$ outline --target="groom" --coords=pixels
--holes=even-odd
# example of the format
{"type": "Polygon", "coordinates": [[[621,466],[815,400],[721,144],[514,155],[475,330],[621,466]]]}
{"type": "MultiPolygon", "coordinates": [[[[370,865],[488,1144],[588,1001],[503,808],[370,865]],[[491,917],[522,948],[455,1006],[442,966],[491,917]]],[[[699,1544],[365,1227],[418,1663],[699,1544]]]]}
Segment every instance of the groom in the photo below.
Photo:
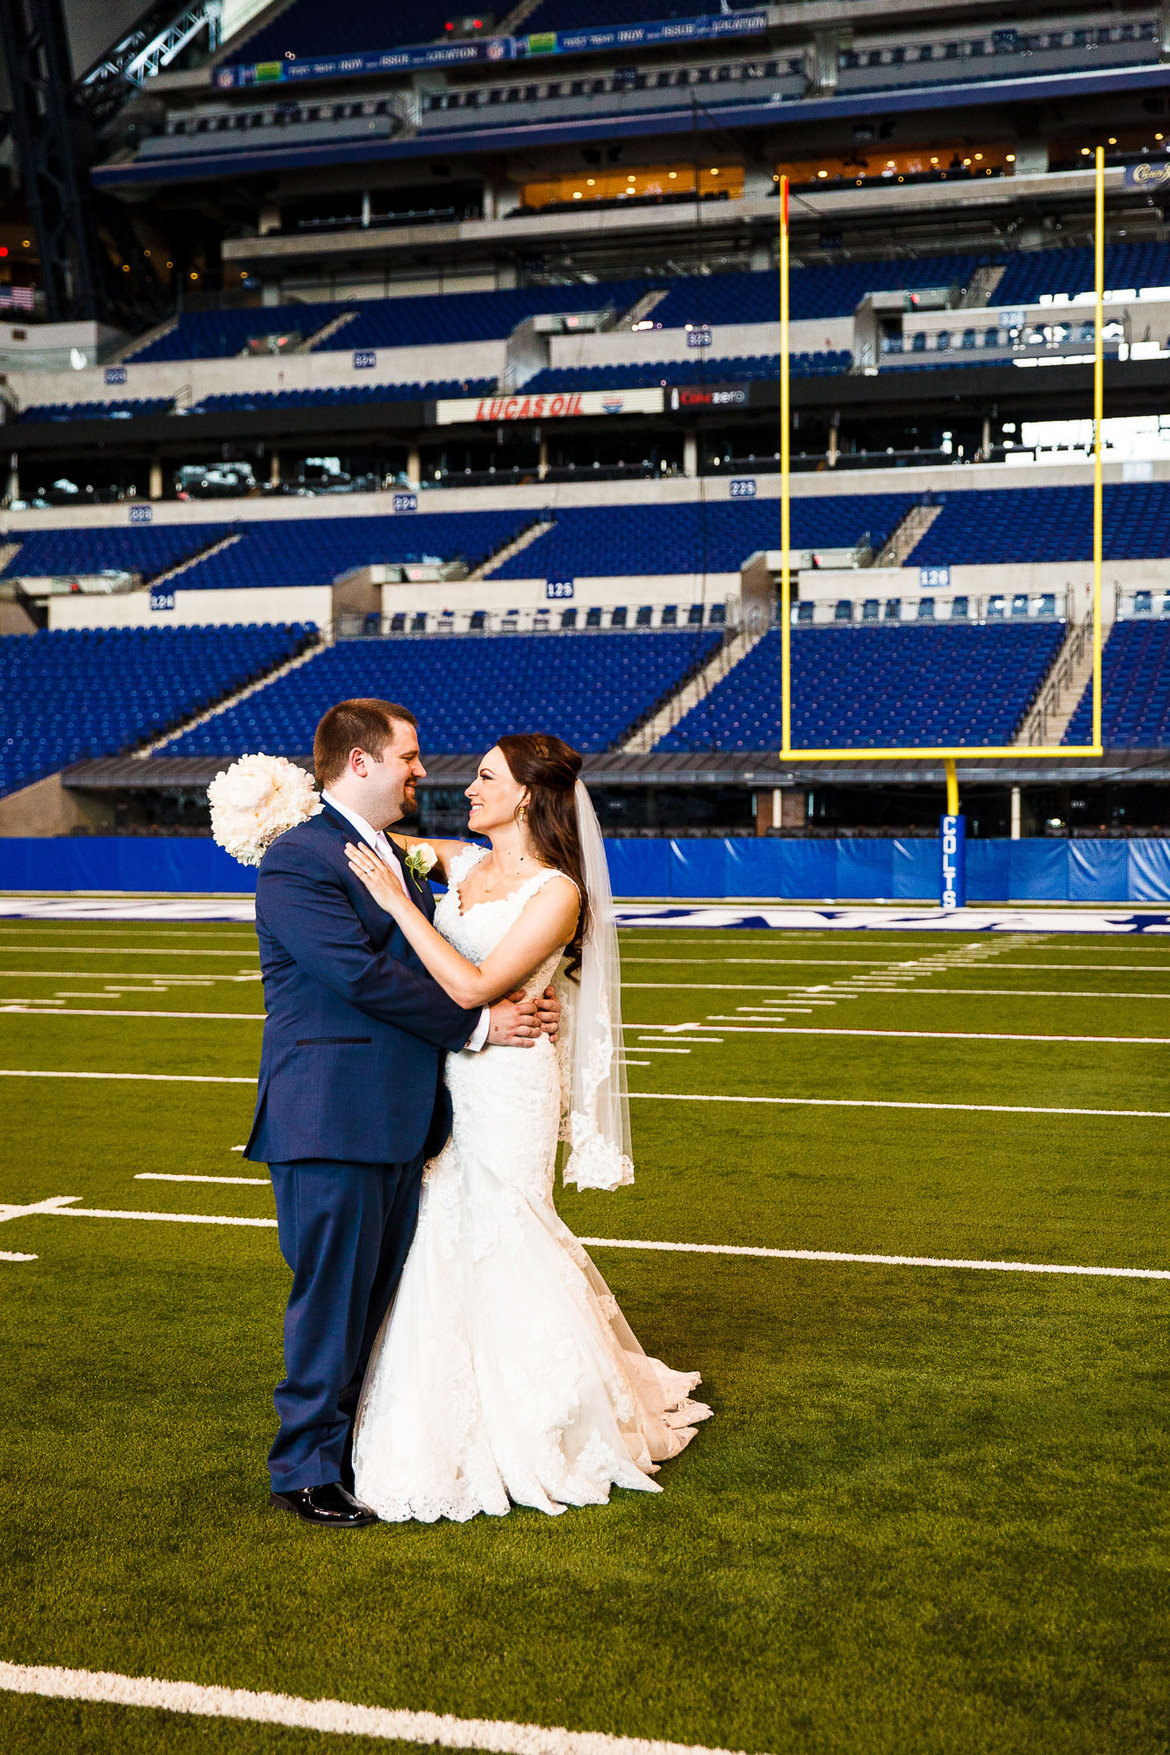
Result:
{"type": "Polygon", "coordinates": [[[415,879],[384,829],[414,807],[417,782],[424,777],[414,717],[402,706],[376,699],[354,699],[332,706],[315,730],[314,763],[325,809],[277,838],[259,866],[256,917],[266,1008],[256,1114],[245,1156],[269,1165],[276,1201],[280,1247],[293,1276],[284,1327],[286,1377],[274,1394],[281,1425],[269,1455],[271,1504],[319,1527],[356,1528],[377,1520],[351,1493],[353,1419],[367,1359],[398,1282],[415,1229],[424,1161],[438,1151],[450,1133],[450,1103],[443,1080],[444,1053],[496,1043],[528,1048],[544,1030],[555,1035],[559,1006],[551,994],[534,1003],[517,996],[475,1013],[463,1010],[431,979],[397,927],[350,871],[343,847],[357,836],[379,853],[429,918],[435,909],[429,887],[415,879]]]}

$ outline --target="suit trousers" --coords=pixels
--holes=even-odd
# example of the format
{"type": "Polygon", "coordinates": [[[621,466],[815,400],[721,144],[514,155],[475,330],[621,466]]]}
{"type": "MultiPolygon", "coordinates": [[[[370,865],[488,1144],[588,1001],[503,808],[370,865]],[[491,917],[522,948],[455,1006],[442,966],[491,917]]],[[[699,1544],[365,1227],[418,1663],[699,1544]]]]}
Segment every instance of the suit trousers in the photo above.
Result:
{"type": "Polygon", "coordinates": [[[268,1456],[273,1491],[288,1491],[339,1481],[352,1486],[352,1427],[364,1372],[376,1336],[396,1290],[416,1227],[424,1159],[421,1153],[408,1164],[370,1164],[311,1159],[269,1164],[276,1201],[280,1249],[294,1277],[284,1321],[285,1376],[273,1397],[281,1424],[268,1456]]]}

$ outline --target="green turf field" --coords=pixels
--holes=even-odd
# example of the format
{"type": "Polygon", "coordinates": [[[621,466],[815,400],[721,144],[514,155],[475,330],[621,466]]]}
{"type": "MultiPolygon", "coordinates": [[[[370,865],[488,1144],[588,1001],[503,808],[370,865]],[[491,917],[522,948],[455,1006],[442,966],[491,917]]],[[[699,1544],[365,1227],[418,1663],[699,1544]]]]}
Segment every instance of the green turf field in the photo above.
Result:
{"type": "MultiPolygon", "coordinates": [[[[610,1507],[324,1536],[267,1511],[265,1466],[287,1278],[272,1229],[37,1214],[0,1223],[1,1259],[0,1661],[118,1672],[780,1755],[1058,1755],[1170,1747],[1170,1437],[1166,1344],[1170,1281],[605,1247],[592,1250],[647,1349],[702,1374],[716,1416],[662,1476],[662,1496],[616,1493],[610,1507]]],[[[1136,936],[630,930],[622,939],[638,1182],[615,1195],[562,1196],[565,1218],[584,1237],[940,1259],[1170,1270],[1170,940],[1136,936]]],[[[65,1195],[103,1211],[272,1218],[268,1185],[139,1177],[261,1178],[238,1154],[249,1127],[262,1002],[250,927],[0,921],[0,1069],[155,1075],[153,1080],[2,1076],[1,1201],[23,1205],[65,1195]]],[[[0,1693],[0,1753],[385,1750],[386,1742],[0,1693]]]]}

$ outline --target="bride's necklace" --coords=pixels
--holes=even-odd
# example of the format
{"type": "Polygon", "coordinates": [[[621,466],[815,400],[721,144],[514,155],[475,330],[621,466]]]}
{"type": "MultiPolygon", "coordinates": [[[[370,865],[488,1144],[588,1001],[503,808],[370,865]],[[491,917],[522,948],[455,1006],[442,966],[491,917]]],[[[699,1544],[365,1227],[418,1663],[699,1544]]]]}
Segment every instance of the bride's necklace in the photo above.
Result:
{"type": "Polygon", "coordinates": [[[489,895],[493,892],[504,882],[513,882],[524,875],[522,869],[525,864],[535,864],[530,855],[522,853],[519,857],[519,866],[515,872],[503,872],[490,878],[485,875],[481,881],[481,886],[489,895]]]}

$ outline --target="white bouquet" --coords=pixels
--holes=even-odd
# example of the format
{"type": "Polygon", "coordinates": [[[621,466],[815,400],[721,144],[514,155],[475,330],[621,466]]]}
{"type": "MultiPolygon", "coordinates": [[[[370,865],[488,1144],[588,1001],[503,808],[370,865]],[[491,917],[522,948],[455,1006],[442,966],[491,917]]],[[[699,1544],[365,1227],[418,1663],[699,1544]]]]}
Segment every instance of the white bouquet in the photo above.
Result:
{"type": "Polygon", "coordinates": [[[258,866],[270,845],[280,834],[319,813],[323,807],[309,773],[289,760],[260,753],[243,756],[217,775],[208,788],[213,839],[243,865],[258,866]]]}

